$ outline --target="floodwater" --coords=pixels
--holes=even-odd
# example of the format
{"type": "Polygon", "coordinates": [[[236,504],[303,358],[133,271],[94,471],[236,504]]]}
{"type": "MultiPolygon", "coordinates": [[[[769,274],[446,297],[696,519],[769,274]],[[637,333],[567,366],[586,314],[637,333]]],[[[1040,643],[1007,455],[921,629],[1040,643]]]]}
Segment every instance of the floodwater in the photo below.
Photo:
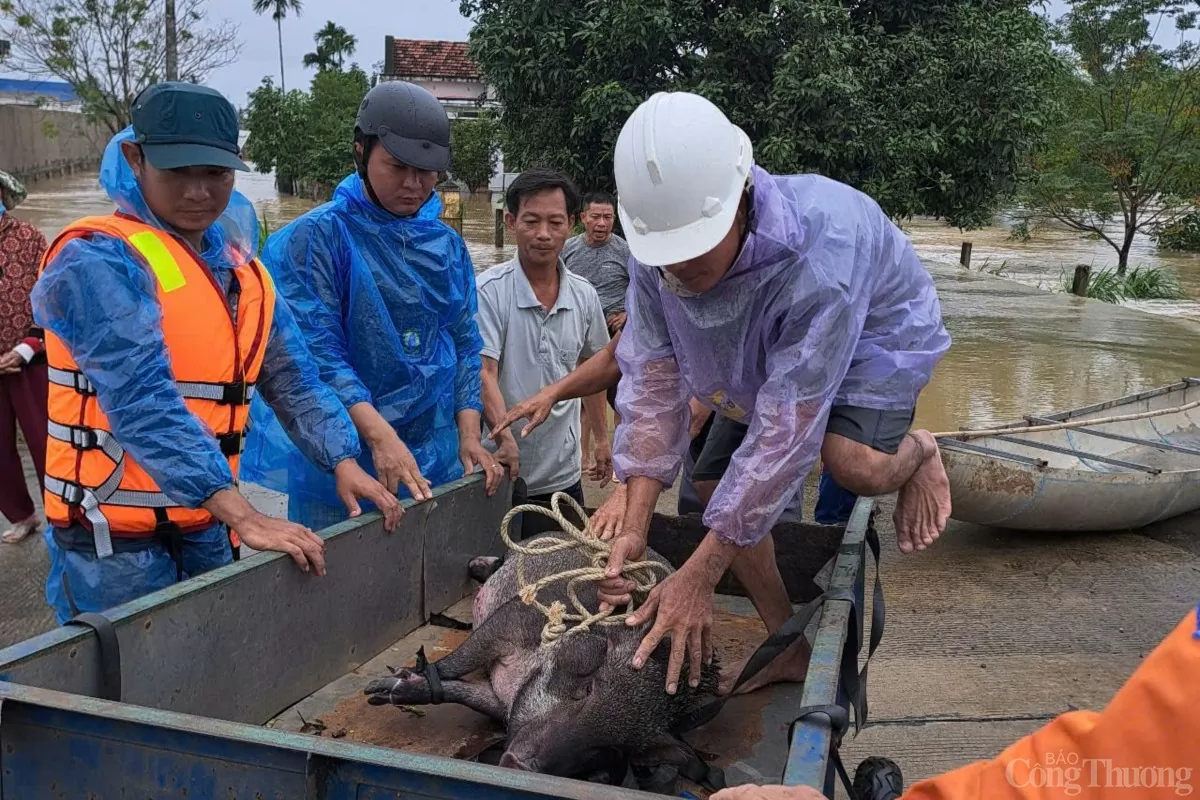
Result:
{"type": "MultiPolygon", "coordinates": [[[[1064,231],[1039,231],[1029,243],[1010,242],[1005,226],[964,233],[931,220],[912,220],[903,226],[936,280],[946,322],[954,342],[919,402],[917,425],[939,431],[970,427],[1087,404],[1200,375],[1200,256],[1160,256],[1148,239],[1136,241],[1130,265],[1162,266],[1175,273],[1189,300],[1178,302],[1141,303],[1123,307],[1061,294],[1062,276],[1072,274],[1076,264],[1089,263],[1095,271],[1116,261],[1108,246],[1064,231]],[[972,269],[957,266],[963,240],[973,242],[972,269]],[[1000,279],[988,273],[1003,267],[1000,279]]],[[[86,214],[105,213],[112,208],[91,175],[77,175],[30,185],[29,197],[15,213],[36,223],[50,238],[69,222],[86,214]]],[[[462,230],[477,268],[483,269],[513,256],[511,241],[502,248],[493,247],[493,212],[486,197],[469,200],[462,230]]],[[[273,230],[315,205],[310,201],[277,195],[271,175],[239,174],[237,187],[257,205],[273,230]]]]}

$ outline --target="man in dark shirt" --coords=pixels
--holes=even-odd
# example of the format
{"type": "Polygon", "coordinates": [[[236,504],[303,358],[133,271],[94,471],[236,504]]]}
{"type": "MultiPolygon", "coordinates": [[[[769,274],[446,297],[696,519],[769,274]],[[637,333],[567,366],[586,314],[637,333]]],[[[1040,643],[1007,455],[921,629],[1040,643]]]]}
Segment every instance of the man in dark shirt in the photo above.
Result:
{"type": "Polygon", "coordinates": [[[611,337],[624,326],[625,319],[625,296],[629,281],[627,267],[630,251],[624,239],[612,232],[615,218],[615,200],[603,191],[586,194],[580,218],[585,232],[568,240],[561,255],[568,269],[586,279],[598,292],[611,337]]]}
{"type": "MultiPolygon", "coordinates": [[[[616,335],[625,325],[625,296],[629,281],[627,267],[630,251],[624,239],[613,232],[616,200],[606,192],[593,192],[585,195],[580,218],[585,230],[567,241],[562,252],[562,259],[569,270],[585,279],[597,290],[605,316],[610,336],[616,335]]],[[[582,445],[585,462],[591,449],[591,428],[584,418],[583,425],[582,445]]],[[[615,423],[619,423],[615,408],[616,388],[615,384],[606,391],[607,402],[614,412],[615,423]]]]}

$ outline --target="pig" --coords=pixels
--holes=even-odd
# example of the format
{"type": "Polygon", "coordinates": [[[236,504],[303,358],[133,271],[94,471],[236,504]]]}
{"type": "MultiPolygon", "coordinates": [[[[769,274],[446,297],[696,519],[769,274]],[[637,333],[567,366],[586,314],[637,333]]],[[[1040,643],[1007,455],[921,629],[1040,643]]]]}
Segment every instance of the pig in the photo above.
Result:
{"type": "MultiPolygon", "coordinates": [[[[688,749],[669,732],[685,716],[716,696],[719,668],[716,657],[703,667],[698,687],[690,687],[686,663],[676,694],[664,691],[671,641],[665,637],[640,671],[632,667],[633,656],[652,623],[636,627],[626,625],[594,626],[586,632],[570,632],[545,645],[541,638],[547,617],[520,599],[516,565],[519,556],[513,554],[482,584],[473,601],[474,632],[453,652],[428,666],[440,681],[445,701],[465,705],[505,724],[508,736],[499,766],[565,777],[576,777],[587,772],[588,765],[616,753],[630,764],[687,764],[688,749]],[[486,680],[465,680],[475,671],[486,673],[486,680]]],[[[371,682],[365,689],[369,704],[420,705],[432,702],[430,684],[418,664],[418,670],[403,670],[371,682]]],[[[590,565],[589,554],[579,548],[523,557],[526,581],[590,565]]],[[[575,611],[567,596],[567,581],[560,581],[540,591],[537,600],[547,607],[557,599],[571,612],[575,611]]],[[[595,582],[578,585],[577,595],[587,609],[598,609],[595,582]]],[[[660,582],[671,570],[667,561],[650,549],[645,556],[667,567],[656,575],[660,582]]],[[[526,539],[526,545],[551,534],[526,539]]]]}

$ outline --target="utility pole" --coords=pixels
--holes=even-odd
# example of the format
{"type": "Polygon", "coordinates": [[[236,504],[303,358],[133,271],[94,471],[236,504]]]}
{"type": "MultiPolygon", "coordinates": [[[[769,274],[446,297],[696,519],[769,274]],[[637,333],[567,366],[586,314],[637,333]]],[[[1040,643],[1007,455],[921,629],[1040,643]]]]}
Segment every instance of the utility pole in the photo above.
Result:
{"type": "Polygon", "coordinates": [[[165,10],[164,14],[166,43],[165,60],[165,80],[170,81],[178,81],[177,48],[176,9],[175,0],[165,0],[165,10]]]}

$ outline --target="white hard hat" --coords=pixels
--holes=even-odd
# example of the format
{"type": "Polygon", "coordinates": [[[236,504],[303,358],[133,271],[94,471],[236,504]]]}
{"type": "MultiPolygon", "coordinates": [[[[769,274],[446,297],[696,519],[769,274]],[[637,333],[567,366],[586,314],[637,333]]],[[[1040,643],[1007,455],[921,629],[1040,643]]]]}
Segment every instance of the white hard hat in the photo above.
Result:
{"type": "Polygon", "coordinates": [[[743,130],[732,124],[717,106],[695,93],[655,93],[632,113],[619,134],[614,153],[614,175],[618,193],[618,214],[633,257],[649,266],[665,266],[695,258],[714,248],[731,229],[753,162],[752,144],[743,130]]]}

